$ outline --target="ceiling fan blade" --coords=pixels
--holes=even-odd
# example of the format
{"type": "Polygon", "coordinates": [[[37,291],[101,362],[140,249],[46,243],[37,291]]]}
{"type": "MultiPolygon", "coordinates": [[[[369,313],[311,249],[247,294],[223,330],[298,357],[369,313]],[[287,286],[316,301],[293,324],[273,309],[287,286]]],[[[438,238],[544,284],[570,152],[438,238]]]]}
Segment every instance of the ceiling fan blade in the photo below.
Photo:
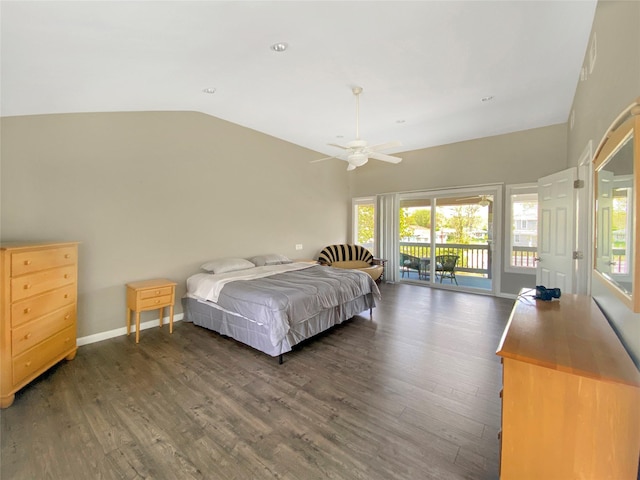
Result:
{"type": "Polygon", "coordinates": [[[330,157],[326,157],[314,160],[312,160],[308,163],[316,163],[324,161],[335,158],[339,158],[340,157],[332,156],[328,156],[330,157]]]}
{"type": "Polygon", "coordinates": [[[351,171],[356,169],[356,166],[352,164],[349,164],[347,168],[347,171],[351,171]]]}
{"type": "Polygon", "coordinates": [[[403,144],[399,141],[393,141],[380,144],[379,144],[368,147],[369,152],[374,152],[378,151],[392,148],[397,147],[402,145],[403,144]]]}
{"type": "Polygon", "coordinates": [[[401,162],[402,158],[384,154],[375,152],[368,153],[368,157],[379,160],[387,162],[396,164],[401,162]]]}
{"type": "Polygon", "coordinates": [[[329,143],[326,145],[338,148],[345,150],[349,150],[350,147],[344,146],[337,144],[329,143]]]}

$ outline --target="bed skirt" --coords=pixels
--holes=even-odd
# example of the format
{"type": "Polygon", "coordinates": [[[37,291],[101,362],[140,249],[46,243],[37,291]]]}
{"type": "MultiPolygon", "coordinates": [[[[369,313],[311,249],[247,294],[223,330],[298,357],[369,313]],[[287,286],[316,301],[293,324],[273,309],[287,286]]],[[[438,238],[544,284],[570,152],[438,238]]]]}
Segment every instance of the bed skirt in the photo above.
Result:
{"type": "Polygon", "coordinates": [[[192,298],[183,298],[182,302],[184,314],[184,321],[191,322],[197,325],[230,337],[274,357],[291,351],[293,346],[309,338],[345,321],[366,310],[370,310],[376,305],[373,294],[369,293],[344,304],[323,311],[312,317],[290,325],[289,331],[283,340],[277,345],[272,344],[267,326],[230,313],[192,298]]]}

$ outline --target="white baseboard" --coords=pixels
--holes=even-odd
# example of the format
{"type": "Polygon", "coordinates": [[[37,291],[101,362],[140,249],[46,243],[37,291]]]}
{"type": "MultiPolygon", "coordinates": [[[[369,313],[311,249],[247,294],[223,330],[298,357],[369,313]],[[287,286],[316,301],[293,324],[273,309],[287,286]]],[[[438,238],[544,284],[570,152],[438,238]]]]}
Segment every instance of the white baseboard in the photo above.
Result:
{"type": "MultiPolygon", "coordinates": [[[[126,326],[116,329],[82,337],[77,338],[76,345],[81,346],[98,342],[127,334],[126,326]]],[[[159,326],[159,319],[146,321],[140,324],[140,331],[159,326]]],[[[182,320],[184,316],[183,312],[178,314],[174,315],[174,323],[182,320]]],[[[167,325],[169,322],[169,316],[163,318],[163,325],[167,325]]],[[[132,334],[135,334],[135,323],[132,326],[132,334]]]]}

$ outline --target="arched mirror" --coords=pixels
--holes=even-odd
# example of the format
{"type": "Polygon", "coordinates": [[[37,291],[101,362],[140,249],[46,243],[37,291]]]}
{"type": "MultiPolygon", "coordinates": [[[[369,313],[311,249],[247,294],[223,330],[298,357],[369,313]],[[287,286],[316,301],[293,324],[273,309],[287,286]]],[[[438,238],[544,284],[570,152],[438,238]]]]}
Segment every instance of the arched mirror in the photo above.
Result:
{"type": "Polygon", "coordinates": [[[640,222],[635,221],[638,213],[640,133],[640,117],[635,109],[631,109],[627,119],[607,135],[594,159],[594,193],[595,197],[594,274],[600,277],[631,310],[640,313],[640,268],[638,262],[637,242],[640,237],[640,222]]]}

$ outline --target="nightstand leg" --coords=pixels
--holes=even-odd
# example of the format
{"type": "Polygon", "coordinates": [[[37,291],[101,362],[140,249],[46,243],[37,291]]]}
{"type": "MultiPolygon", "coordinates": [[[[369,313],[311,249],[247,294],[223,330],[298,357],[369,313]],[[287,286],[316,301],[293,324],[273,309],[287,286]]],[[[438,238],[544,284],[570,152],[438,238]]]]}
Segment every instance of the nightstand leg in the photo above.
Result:
{"type": "Polygon", "coordinates": [[[174,307],[172,303],[169,307],[169,317],[170,329],[170,333],[174,332],[173,331],[173,323],[174,307]]]}
{"type": "Polygon", "coordinates": [[[159,326],[161,329],[163,325],[163,323],[164,307],[161,307],[160,309],[159,326]]]}
{"type": "Polygon", "coordinates": [[[140,323],[140,312],[138,311],[135,312],[136,318],[136,343],[139,343],[139,339],[140,323]]]}
{"type": "Polygon", "coordinates": [[[127,331],[127,336],[131,335],[130,334],[131,320],[131,311],[129,307],[127,307],[127,315],[126,319],[127,331]]]}

